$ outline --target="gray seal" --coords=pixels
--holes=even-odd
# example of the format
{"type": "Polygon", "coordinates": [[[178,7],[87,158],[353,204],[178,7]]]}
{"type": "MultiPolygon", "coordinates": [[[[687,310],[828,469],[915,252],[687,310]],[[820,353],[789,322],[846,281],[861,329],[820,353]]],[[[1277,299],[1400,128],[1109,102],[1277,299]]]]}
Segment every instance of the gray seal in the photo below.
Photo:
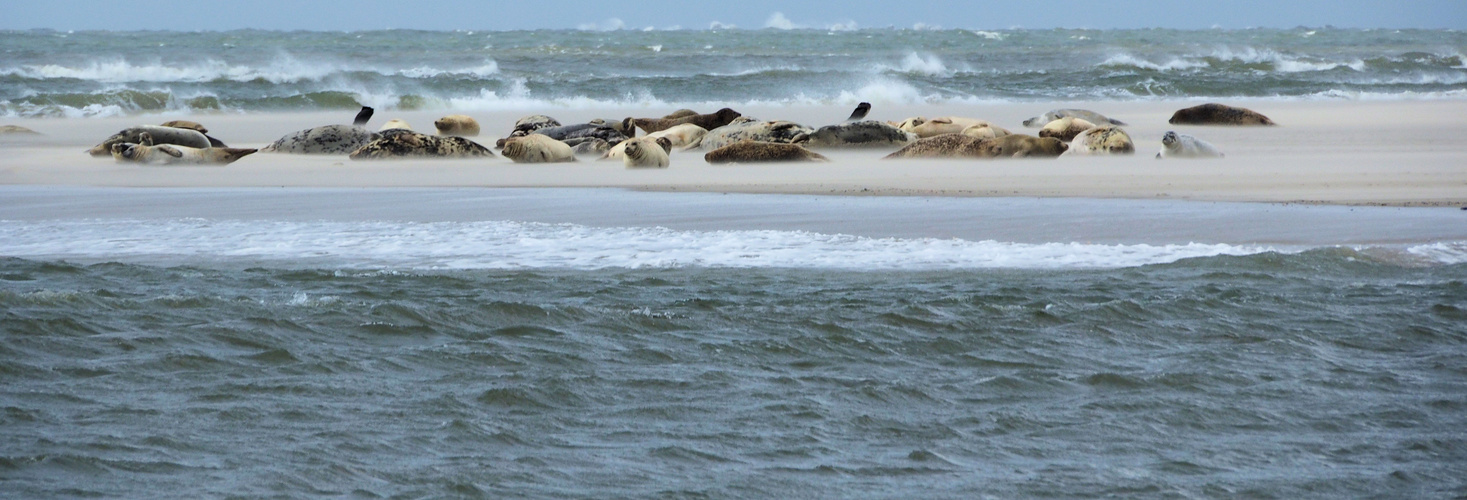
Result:
{"type": "Polygon", "coordinates": [[[432,136],[403,129],[392,129],[383,132],[375,139],[348,155],[353,160],[408,158],[455,158],[494,157],[495,155],[487,148],[468,139],[457,136],[432,136]]]}
{"type": "Polygon", "coordinates": [[[1276,124],[1267,117],[1250,109],[1230,106],[1216,103],[1209,103],[1176,111],[1169,121],[1170,124],[1211,125],[1258,126],[1271,126],[1276,124]]]}
{"type": "Polygon", "coordinates": [[[345,155],[353,152],[382,136],[363,127],[354,125],[328,125],[303,130],[287,135],[259,150],[263,152],[295,154],[334,154],[345,155]]]}
{"type": "Polygon", "coordinates": [[[916,140],[917,136],[884,122],[873,120],[865,120],[822,127],[809,135],[802,141],[798,139],[794,142],[802,142],[808,147],[814,148],[863,147],[880,147],[885,148],[902,147],[916,140]]]}
{"type": "Polygon", "coordinates": [[[1022,124],[1027,127],[1042,127],[1055,120],[1067,117],[1072,117],[1079,118],[1094,124],[1099,125],[1111,124],[1118,125],[1126,125],[1126,123],[1105,116],[1099,113],[1093,111],[1081,109],[1056,109],[1048,112],[1043,115],[1025,120],[1022,124]]]}
{"type": "Polygon", "coordinates": [[[120,143],[140,143],[142,134],[150,134],[155,144],[162,145],[176,145],[204,149],[212,146],[208,137],[195,130],[181,128],[146,125],[141,125],[122,130],[87,151],[93,157],[112,156],[112,145],[120,143]]]}
{"type": "Polygon", "coordinates": [[[792,143],[814,132],[812,128],[789,121],[769,121],[745,120],[741,118],[730,124],[709,131],[696,141],[689,145],[687,149],[699,149],[712,150],[743,141],[750,141],[776,143],[792,143]]]}

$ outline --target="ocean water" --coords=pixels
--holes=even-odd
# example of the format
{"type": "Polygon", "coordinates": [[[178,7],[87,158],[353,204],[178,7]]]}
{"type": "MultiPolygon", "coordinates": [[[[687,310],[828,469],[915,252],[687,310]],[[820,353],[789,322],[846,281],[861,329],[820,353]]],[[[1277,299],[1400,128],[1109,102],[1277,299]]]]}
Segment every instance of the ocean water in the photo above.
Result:
{"type": "Polygon", "coordinates": [[[556,190],[95,190],[76,188],[11,188],[0,217],[0,497],[150,498],[342,496],[360,498],[908,498],[1451,498],[1467,495],[1467,242],[1459,210],[1064,200],[829,198],[556,190]],[[1098,226],[1081,214],[1116,220],[1128,212],[1148,235],[1098,226]],[[1196,228],[1169,227],[1146,218],[1186,221],[1196,228]]]}
{"type": "Polygon", "coordinates": [[[537,110],[551,107],[781,105],[927,104],[1038,101],[1230,98],[1341,99],[1459,98],[1467,95],[1467,33],[1450,30],[1379,30],[1301,28],[1230,30],[1024,30],[978,31],[957,29],[753,30],[748,29],[482,32],[382,31],[352,32],[98,32],[0,31],[0,117],[88,117],[160,112],[185,113],[355,109],[364,104],[383,110],[537,110]]]}

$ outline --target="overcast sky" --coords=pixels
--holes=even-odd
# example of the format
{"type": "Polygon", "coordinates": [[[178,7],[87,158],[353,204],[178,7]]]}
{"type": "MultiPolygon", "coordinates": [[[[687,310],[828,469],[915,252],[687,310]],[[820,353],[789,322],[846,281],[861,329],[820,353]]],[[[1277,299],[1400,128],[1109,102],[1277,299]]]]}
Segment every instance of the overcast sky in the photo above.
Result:
{"type": "Polygon", "coordinates": [[[462,29],[466,30],[666,28],[705,29],[716,23],[748,29],[771,27],[817,28],[842,27],[911,27],[917,25],[967,29],[1128,28],[1166,27],[1187,29],[1268,27],[1435,28],[1467,29],[1467,0],[1074,0],[940,1],[900,0],[832,2],[789,0],[640,0],[626,1],[558,0],[482,1],[458,0],[420,1],[359,0],[332,2],[305,0],[253,0],[245,1],[149,0],[142,2],[87,0],[8,0],[0,21],[0,29],[223,30],[246,28],[289,30],[462,29]]]}

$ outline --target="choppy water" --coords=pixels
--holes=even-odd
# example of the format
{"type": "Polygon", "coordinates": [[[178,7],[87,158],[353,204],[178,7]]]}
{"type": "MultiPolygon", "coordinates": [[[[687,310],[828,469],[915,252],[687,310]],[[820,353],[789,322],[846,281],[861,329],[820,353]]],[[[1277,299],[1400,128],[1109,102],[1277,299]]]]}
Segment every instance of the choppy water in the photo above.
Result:
{"type": "MultiPolygon", "coordinates": [[[[1071,498],[1449,498],[1467,495],[1467,250],[1459,240],[1365,245],[1222,243],[1017,243],[909,236],[851,236],[785,229],[699,229],[457,219],[526,209],[550,218],[571,199],[666,215],[717,208],[758,221],[763,210],[793,212],[799,219],[909,213],[944,222],[946,214],[1031,213],[1134,212],[1143,226],[1148,212],[1218,214],[1229,225],[1317,216],[1312,209],[1208,204],[1113,202],[791,198],[777,207],[768,198],[546,191],[304,192],[207,190],[119,192],[44,188],[7,190],[0,238],[0,497],[383,497],[596,498],[1071,498]],[[363,220],[349,197],[367,197],[402,219],[363,220]]],[[[1396,226],[1457,224],[1457,211],[1324,210],[1308,239],[1331,238],[1329,220],[1365,222],[1358,237],[1392,239],[1396,226]]],[[[1003,227],[976,226],[977,234],[1003,234],[1003,227]]]]}
{"type": "Polygon", "coordinates": [[[185,267],[0,259],[0,440],[0,485],[13,497],[444,496],[599,498],[621,497],[1000,498],[1069,497],[1446,498],[1467,492],[1467,263],[1403,268],[1341,248],[1298,253],[1203,257],[1147,266],[1087,270],[971,269],[860,272],[802,268],[679,268],[576,270],[372,270],[272,267],[185,267]]]}
{"type": "Polygon", "coordinates": [[[372,105],[381,109],[528,109],[646,105],[798,104],[919,103],[1233,97],[1308,99],[1461,97],[1467,94],[1467,34],[1450,30],[1375,30],[1302,28],[1231,30],[1022,30],[1000,31],[886,29],[838,30],[755,30],[435,32],[426,31],[318,32],[96,32],[0,31],[0,116],[104,116],[150,112],[322,110],[372,105]]]}

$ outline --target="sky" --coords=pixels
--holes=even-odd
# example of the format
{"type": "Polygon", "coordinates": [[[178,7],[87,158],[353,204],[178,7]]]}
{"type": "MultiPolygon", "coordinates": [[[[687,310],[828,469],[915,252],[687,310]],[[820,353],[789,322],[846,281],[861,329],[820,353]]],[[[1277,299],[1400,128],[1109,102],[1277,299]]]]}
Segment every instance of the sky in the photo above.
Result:
{"type": "Polygon", "coordinates": [[[506,1],[434,0],[415,2],[392,0],[317,1],[309,0],[150,0],[138,3],[95,0],[7,0],[0,29],[211,31],[241,29],[350,31],[388,29],[466,30],[567,29],[703,29],[720,26],[744,29],[779,28],[846,28],[923,27],[977,29],[1122,28],[1237,29],[1255,27],[1307,27],[1467,29],[1467,0],[1074,0],[940,1],[902,0],[827,2],[791,0],[652,0],[632,1],[558,0],[506,1]]]}

